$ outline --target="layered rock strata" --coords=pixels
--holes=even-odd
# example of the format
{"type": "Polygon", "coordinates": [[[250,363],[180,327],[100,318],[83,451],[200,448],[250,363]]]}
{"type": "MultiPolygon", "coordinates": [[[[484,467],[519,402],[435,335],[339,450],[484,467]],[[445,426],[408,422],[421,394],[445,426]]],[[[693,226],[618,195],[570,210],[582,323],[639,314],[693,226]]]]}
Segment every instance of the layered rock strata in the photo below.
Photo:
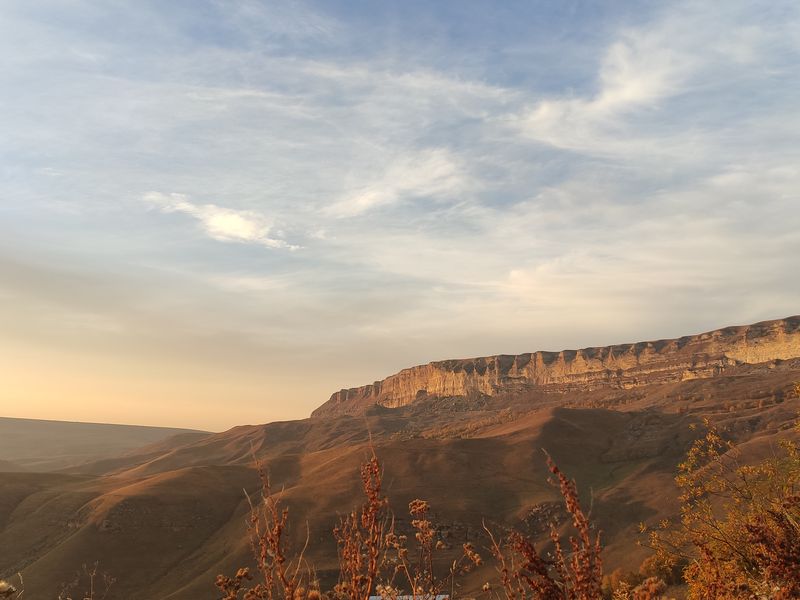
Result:
{"type": "Polygon", "coordinates": [[[373,384],[339,391],[312,413],[313,417],[361,413],[371,406],[399,407],[432,397],[453,397],[521,392],[536,386],[567,390],[589,390],[604,386],[631,388],[649,384],[673,382],[714,376],[729,367],[744,364],[755,364],[800,357],[800,315],[784,319],[762,322],[747,326],[729,327],[701,334],[674,339],[552,352],[541,351],[517,355],[502,355],[478,358],[440,361],[409,368],[373,384]]]}

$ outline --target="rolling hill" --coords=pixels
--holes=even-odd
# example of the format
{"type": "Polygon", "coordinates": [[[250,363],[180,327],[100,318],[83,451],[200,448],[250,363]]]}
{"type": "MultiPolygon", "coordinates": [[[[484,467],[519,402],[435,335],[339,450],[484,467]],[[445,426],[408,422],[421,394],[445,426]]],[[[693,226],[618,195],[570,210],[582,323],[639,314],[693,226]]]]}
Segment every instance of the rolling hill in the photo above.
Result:
{"type": "Polygon", "coordinates": [[[174,436],[190,436],[184,439],[197,439],[209,433],[186,429],[56,421],[0,417],[0,470],[51,471],[65,469],[102,458],[120,455],[145,445],[163,441],[174,436]],[[4,467],[3,461],[9,463],[4,467]]]}
{"type": "MultiPolygon", "coordinates": [[[[182,434],[126,454],[83,464],[63,473],[0,473],[0,577],[22,570],[30,598],[50,598],[83,562],[97,561],[117,579],[109,598],[133,600],[214,598],[213,577],[251,562],[245,531],[247,505],[243,490],[258,491],[253,454],[268,467],[272,481],[291,510],[290,537],[298,550],[309,533],[309,557],[324,582],[334,581],[337,549],[331,531],[339,516],[360,503],[358,467],[373,447],[384,465],[386,489],[401,530],[409,526],[404,507],[417,496],[430,502],[444,542],[454,547],[466,540],[483,549],[482,518],[495,527],[517,526],[536,536],[544,535],[549,519],[563,514],[555,489],[548,485],[542,450],[546,449],[578,485],[604,538],[606,566],[636,568],[645,552],[635,545],[637,523],[676,515],[674,469],[696,434],[689,427],[706,418],[723,428],[751,457],[770,452],[783,437],[796,435],[791,428],[800,408],[794,384],[800,380],[800,317],[683,338],[585,351],[542,354],[540,358],[495,357],[436,363],[434,368],[413,370],[402,385],[376,383],[352,393],[338,393],[310,419],[239,427],[215,435],[182,434]],[[537,364],[557,365],[564,379],[538,380],[524,369],[537,364]],[[581,374],[574,361],[583,360],[590,375],[581,374]],[[387,390],[402,390],[402,396],[391,396],[387,390]]],[[[477,589],[488,573],[478,571],[465,581],[465,591],[477,589]]]]}

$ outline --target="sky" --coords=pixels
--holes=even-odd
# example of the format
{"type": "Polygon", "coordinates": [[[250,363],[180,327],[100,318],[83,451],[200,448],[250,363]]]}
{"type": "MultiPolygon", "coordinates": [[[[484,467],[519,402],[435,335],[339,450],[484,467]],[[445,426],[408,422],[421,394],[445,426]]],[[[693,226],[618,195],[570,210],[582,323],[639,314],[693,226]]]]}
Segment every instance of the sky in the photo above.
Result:
{"type": "Polygon", "coordinates": [[[366,384],[413,365],[440,359],[585,347],[677,336],[800,313],[800,4],[793,0],[696,2],[484,1],[118,0],[3,0],[0,14],[0,416],[225,429],[234,425],[305,417],[336,390],[366,384]]]}

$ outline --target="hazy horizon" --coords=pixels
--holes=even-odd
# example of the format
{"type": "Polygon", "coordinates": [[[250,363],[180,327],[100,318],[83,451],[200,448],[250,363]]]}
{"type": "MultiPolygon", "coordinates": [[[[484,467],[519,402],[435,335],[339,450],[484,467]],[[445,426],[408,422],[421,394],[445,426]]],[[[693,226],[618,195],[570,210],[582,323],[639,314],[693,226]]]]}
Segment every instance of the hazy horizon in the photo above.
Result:
{"type": "Polygon", "coordinates": [[[0,363],[3,367],[0,416],[222,430],[235,425],[305,417],[336,390],[366,384],[410,366],[440,359],[577,348],[673,337],[798,314],[800,305],[800,5],[792,2],[543,3],[303,2],[233,1],[105,3],[10,0],[0,8],[0,106],[0,363]]]}
{"type": "MultiPolygon", "coordinates": [[[[64,419],[40,417],[32,417],[9,415],[0,415],[0,419],[6,418],[22,420],[39,421],[51,421],[55,423],[73,423],[87,425],[115,425],[129,427],[152,427],[170,429],[181,429],[212,432],[221,432],[237,426],[259,425],[271,422],[309,418],[309,414],[280,418],[264,421],[236,422],[223,427],[212,422],[210,427],[206,428],[155,422],[144,422],[98,421],[75,419],[64,419]]],[[[586,345],[569,348],[538,349],[533,351],[541,350],[559,352],[563,350],[576,350],[589,347],[604,346],[614,344],[597,344],[593,346],[586,345]]],[[[345,388],[356,387],[372,383],[374,380],[365,380],[357,384],[345,386],[345,388]]],[[[629,340],[621,342],[615,342],[620,344],[648,341],[658,341],[654,339],[629,340]]],[[[401,367],[394,371],[373,379],[379,380],[395,373],[406,367],[401,367]]],[[[325,396],[312,409],[322,404],[329,397],[325,396]]],[[[686,335],[705,333],[705,331],[690,332],[686,335]]],[[[744,323],[734,323],[727,326],[748,325],[744,323]]],[[[478,358],[476,357],[458,356],[449,358],[478,358]]],[[[724,327],[724,326],[708,329],[708,331],[724,327]]],[[[344,388],[338,388],[331,393],[338,391],[344,388]]],[[[408,367],[416,365],[405,365],[408,367]]]]}

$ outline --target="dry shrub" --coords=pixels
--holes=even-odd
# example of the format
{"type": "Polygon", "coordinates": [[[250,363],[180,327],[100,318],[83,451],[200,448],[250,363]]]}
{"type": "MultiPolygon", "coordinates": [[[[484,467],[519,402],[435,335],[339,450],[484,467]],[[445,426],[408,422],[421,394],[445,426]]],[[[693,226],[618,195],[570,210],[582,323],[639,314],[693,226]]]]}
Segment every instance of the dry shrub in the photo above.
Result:
{"type": "MultiPolygon", "coordinates": [[[[396,534],[387,498],[382,494],[382,467],[374,453],[361,467],[361,478],[365,501],[361,508],[342,518],[333,532],[337,543],[340,569],[339,580],[333,590],[325,595],[333,600],[367,600],[371,594],[377,593],[386,599],[408,594],[418,597],[435,596],[445,591],[455,592],[456,577],[481,564],[481,558],[471,544],[464,544],[460,555],[445,568],[439,569],[438,554],[446,549],[442,541],[437,539],[437,528],[428,517],[429,504],[421,499],[410,502],[411,526],[415,531],[413,553],[418,559],[411,560],[406,536],[396,534]],[[445,577],[437,577],[437,571],[446,571],[445,577]]],[[[260,580],[256,584],[249,568],[240,568],[234,576],[218,575],[215,584],[223,595],[221,600],[319,600],[323,595],[310,567],[305,561],[302,554],[289,560],[285,537],[289,513],[281,504],[280,496],[272,493],[268,475],[259,467],[262,484],[262,499],[258,505],[251,504],[248,530],[260,580]]]]}
{"type": "Polygon", "coordinates": [[[482,559],[471,543],[464,543],[455,558],[451,560],[444,558],[449,546],[439,537],[439,529],[429,516],[430,506],[426,500],[416,499],[409,503],[409,513],[411,517],[411,526],[414,531],[414,545],[409,549],[407,536],[398,535],[392,530],[387,537],[387,558],[385,562],[391,574],[386,582],[376,589],[383,598],[394,598],[405,593],[414,597],[433,598],[440,594],[448,594],[454,596],[458,585],[457,578],[469,572],[482,564],[482,559]]]}
{"type": "MultiPolygon", "coordinates": [[[[333,600],[367,600],[372,593],[389,600],[405,595],[427,600],[441,594],[456,595],[459,577],[482,565],[482,559],[471,543],[464,544],[454,553],[441,538],[439,526],[431,519],[429,502],[417,498],[408,505],[413,536],[398,534],[382,486],[382,467],[374,453],[361,467],[361,481],[365,499],[361,507],[342,518],[334,530],[340,567],[338,583],[330,593],[322,594],[302,556],[288,560],[284,538],[289,511],[281,506],[279,497],[272,494],[267,476],[260,470],[262,481],[262,502],[257,507],[251,504],[249,532],[261,579],[255,586],[250,585],[253,577],[248,569],[240,569],[234,577],[218,576],[216,585],[224,595],[222,600],[256,600],[280,598],[286,600],[327,597],[333,600]]],[[[552,524],[550,534],[553,550],[545,554],[539,552],[531,539],[515,530],[499,539],[485,526],[500,579],[495,589],[488,581],[483,589],[489,596],[509,600],[600,600],[604,598],[600,535],[594,531],[587,515],[581,507],[575,482],[567,477],[548,456],[547,465],[571,515],[574,532],[565,544],[552,524]]],[[[613,597],[620,600],[654,600],[660,597],[666,585],[658,576],[640,577],[636,585],[621,582],[613,597]]]]}
{"type": "Polygon", "coordinates": [[[447,546],[438,538],[438,528],[429,518],[429,505],[425,500],[415,499],[408,505],[414,535],[414,546],[408,548],[408,537],[395,532],[395,522],[390,513],[388,499],[382,493],[382,468],[373,450],[371,458],[361,466],[362,487],[366,500],[359,511],[354,511],[342,519],[333,532],[339,548],[340,578],[331,596],[349,600],[365,600],[373,593],[388,599],[403,595],[433,597],[445,591],[455,592],[456,576],[467,572],[482,560],[470,544],[463,544],[462,553],[445,568],[441,567],[439,557],[447,546]],[[443,571],[447,572],[443,577],[436,574],[443,571]]]}
{"type": "Polygon", "coordinates": [[[320,599],[319,588],[311,568],[304,559],[305,547],[299,556],[289,558],[285,536],[288,524],[289,510],[281,504],[280,495],[272,492],[269,476],[260,464],[256,462],[261,484],[261,500],[256,504],[247,496],[250,507],[248,533],[260,581],[252,584],[254,577],[248,568],[240,568],[233,577],[218,575],[214,584],[223,593],[222,600],[271,600],[275,599],[290,600],[316,600],[320,599]]]}
{"type": "Polygon", "coordinates": [[[640,579],[639,583],[647,579],[652,578],[661,579],[668,585],[674,585],[683,583],[683,571],[687,565],[686,560],[672,561],[665,563],[656,553],[643,560],[639,568],[638,575],[640,579]]]}
{"type": "Polygon", "coordinates": [[[643,560],[637,572],[630,571],[626,573],[619,567],[609,574],[603,576],[603,597],[609,600],[613,598],[625,600],[649,600],[665,598],[661,594],[669,586],[683,583],[682,572],[686,565],[685,561],[678,562],[673,564],[665,564],[656,553],[643,560]]]}
{"type": "Polygon", "coordinates": [[[340,568],[339,581],[333,592],[336,597],[352,600],[366,600],[376,584],[383,557],[385,553],[387,532],[391,525],[388,519],[388,499],[382,495],[382,473],[379,461],[374,453],[368,462],[363,464],[360,471],[363,491],[367,499],[359,512],[353,511],[342,519],[334,531],[334,536],[337,542],[340,568]]]}
{"type": "Polygon", "coordinates": [[[662,595],[667,587],[666,583],[661,579],[656,577],[650,577],[635,586],[624,581],[614,590],[611,596],[612,600],[667,600],[667,597],[662,595]]]}
{"type": "Polygon", "coordinates": [[[107,598],[111,588],[116,581],[109,573],[100,570],[99,561],[95,561],[91,566],[84,564],[80,570],[76,572],[75,576],[72,582],[63,586],[58,596],[58,600],[102,600],[107,598]]]}
{"type": "MultiPolygon", "coordinates": [[[[561,471],[551,458],[547,455],[547,465],[563,497],[567,511],[571,516],[575,534],[569,537],[566,550],[555,526],[551,525],[550,537],[553,544],[553,551],[542,555],[529,538],[515,531],[499,541],[484,524],[490,539],[492,555],[496,558],[502,593],[507,600],[598,600],[602,598],[602,584],[603,574],[599,533],[593,533],[591,524],[579,501],[576,484],[561,471]]],[[[483,589],[490,591],[492,586],[487,582],[483,589]]]]}
{"type": "Polygon", "coordinates": [[[763,598],[782,600],[800,597],[800,451],[794,441],[783,440],[778,453],[754,465],[742,464],[740,450],[706,423],[707,434],[695,442],[681,465],[676,480],[680,489],[681,515],[679,524],[664,522],[649,533],[649,542],[664,565],[673,564],[680,560],[689,561],[684,573],[690,599],[740,599],[763,598]]]}

